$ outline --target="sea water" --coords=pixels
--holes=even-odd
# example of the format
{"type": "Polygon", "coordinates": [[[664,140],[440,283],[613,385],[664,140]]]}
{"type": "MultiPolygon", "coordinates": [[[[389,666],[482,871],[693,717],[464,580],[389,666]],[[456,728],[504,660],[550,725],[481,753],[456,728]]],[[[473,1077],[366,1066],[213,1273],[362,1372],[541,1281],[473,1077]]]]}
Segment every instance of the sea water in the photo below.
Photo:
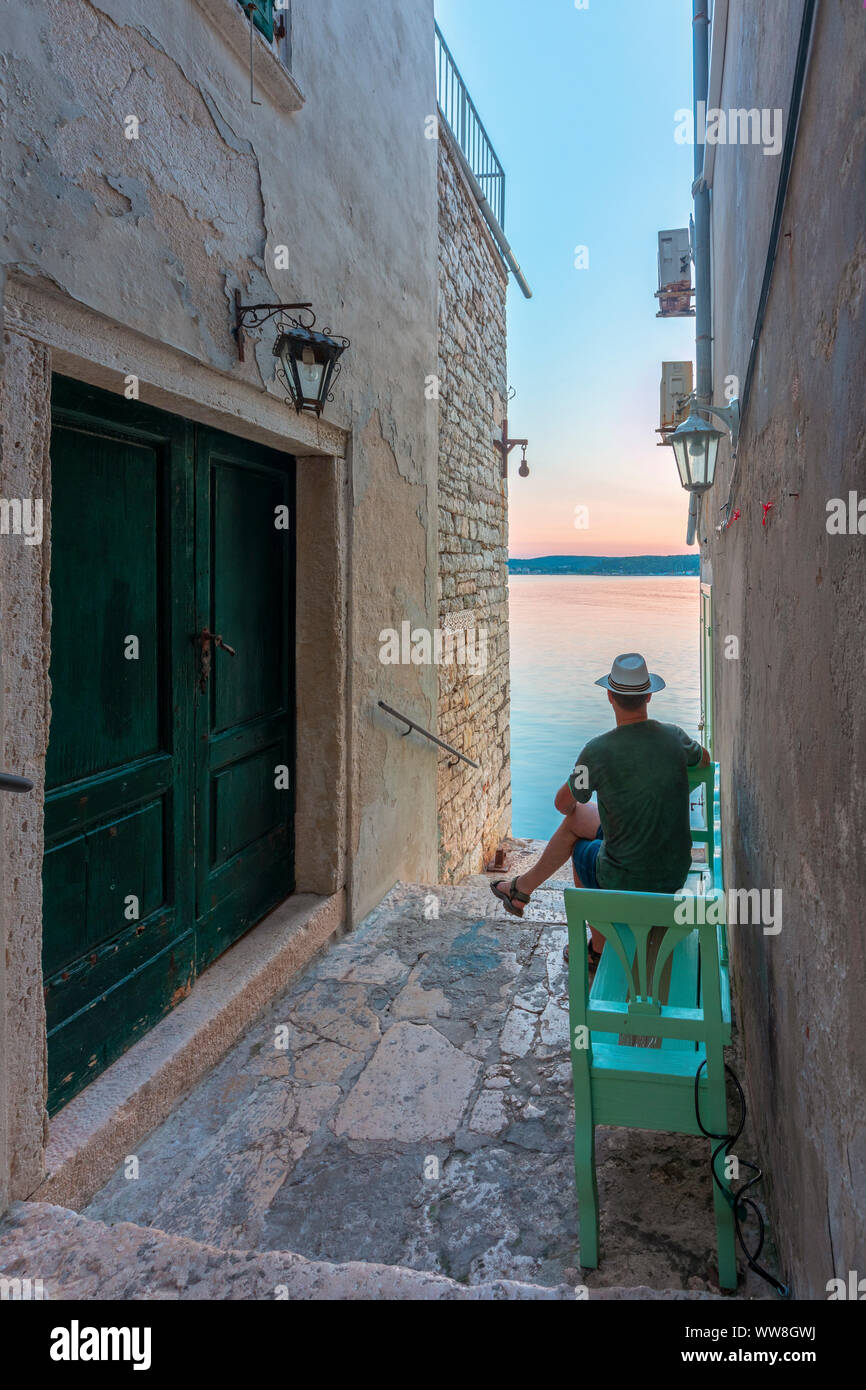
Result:
{"type": "Polygon", "coordinates": [[[609,672],[614,657],[624,652],[641,652],[652,671],[664,677],[668,688],[652,697],[649,716],[679,725],[700,739],[699,579],[688,577],[621,577],[514,575],[510,576],[512,825],[514,836],[548,839],[562,819],[552,803],[556,792],[566,780],[587,740],[614,727],[614,717],[605,692],[593,682],[609,672]]]}

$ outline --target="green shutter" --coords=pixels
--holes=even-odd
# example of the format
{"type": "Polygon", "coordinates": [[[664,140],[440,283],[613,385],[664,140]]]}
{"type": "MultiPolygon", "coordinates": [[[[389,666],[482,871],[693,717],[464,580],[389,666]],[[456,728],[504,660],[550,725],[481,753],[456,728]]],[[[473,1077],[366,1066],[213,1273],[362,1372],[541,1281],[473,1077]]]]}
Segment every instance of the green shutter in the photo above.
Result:
{"type": "Polygon", "coordinates": [[[269,41],[273,39],[273,18],[274,0],[238,0],[245,12],[248,18],[251,10],[254,23],[269,41]]]}

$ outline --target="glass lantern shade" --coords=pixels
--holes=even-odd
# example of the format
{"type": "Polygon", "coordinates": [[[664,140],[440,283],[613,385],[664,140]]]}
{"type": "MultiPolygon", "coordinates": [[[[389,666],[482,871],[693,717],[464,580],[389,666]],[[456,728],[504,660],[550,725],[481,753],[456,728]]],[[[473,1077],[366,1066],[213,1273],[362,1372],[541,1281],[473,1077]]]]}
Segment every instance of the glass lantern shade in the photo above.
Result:
{"type": "Polygon", "coordinates": [[[281,361],[286,383],[293,403],[298,413],[306,411],[320,416],[328,400],[339,358],[348,346],[347,339],[337,339],[301,326],[295,326],[282,330],[273,351],[281,361]]]}
{"type": "Polygon", "coordinates": [[[686,421],[668,437],[673,448],[683,488],[694,493],[703,493],[713,486],[719,443],[724,435],[693,412],[686,421]]]}

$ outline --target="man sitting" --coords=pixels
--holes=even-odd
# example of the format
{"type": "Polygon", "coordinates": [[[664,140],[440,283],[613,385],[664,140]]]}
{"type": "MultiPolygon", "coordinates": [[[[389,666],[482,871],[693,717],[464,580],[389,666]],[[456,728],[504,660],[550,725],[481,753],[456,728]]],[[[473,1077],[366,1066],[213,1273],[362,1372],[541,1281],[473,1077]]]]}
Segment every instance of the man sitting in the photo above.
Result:
{"type": "MultiPolygon", "coordinates": [[[[510,881],[500,880],[490,886],[510,914],[521,917],[532,894],[571,858],[577,887],[671,894],[681,891],[690,870],[692,841],[690,826],[688,767],[709,765],[710,753],[677,726],[648,719],[648,707],[652,693],[666,688],[664,679],[648,672],[644,657],[634,653],[618,656],[609,674],[595,683],[607,689],[617,727],[589,742],[581,753],[571,776],[556,794],[555,807],[565,817],[534,867],[510,881]]],[[[605,939],[593,931],[590,962],[596,964],[605,939]]]]}

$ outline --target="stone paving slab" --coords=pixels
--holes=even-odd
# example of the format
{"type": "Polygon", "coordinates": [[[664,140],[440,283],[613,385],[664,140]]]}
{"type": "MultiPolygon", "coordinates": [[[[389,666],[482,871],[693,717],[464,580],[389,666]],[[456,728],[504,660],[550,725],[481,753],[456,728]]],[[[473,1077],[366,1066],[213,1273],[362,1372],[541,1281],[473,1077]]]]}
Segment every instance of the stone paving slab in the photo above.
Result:
{"type": "MultiPolygon", "coordinates": [[[[446,1277],[388,1265],[355,1262],[341,1265],[307,1260],[291,1252],[230,1251],[125,1223],[110,1227],[49,1203],[16,1203],[0,1224],[0,1269],[7,1277],[41,1281],[44,1298],[50,1301],[171,1301],[290,1301],[338,1300],[345,1301],[516,1301],[539,1300],[574,1301],[578,1295],[570,1285],[546,1286],[500,1280],[468,1287],[446,1277]]],[[[675,1299],[708,1300],[713,1295],[641,1288],[595,1290],[590,1297],[606,1301],[675,1299]]]]}
{"type": "MultiPolygon", "coordinates": [[[[572,1161],[573,1122],[566,986],[561,953],[567,934],[559,921],[519,921],[503,912],[483,875],[452,888],[396,887],[364,924],[296,979],[233,1050],[137,1150],[137,1177],[122,1167],[86,1210],[99,1222],[130,1222],[225,1250],[286,1251],[323,1263],[383,1265],[442,1277],[471,1288],[507,1280],[550,1288],[584,1283],[592,1290],[628,1286],[715,1293],[715,1241],[707,1142],[690,1138],[619,1130],[598,1130],[602,1268],[581,1274],[572,1161]]],[[[740,1284],[745,1296],[764,1296],[764,1286],[751,1275],[740,1284]]]]}

